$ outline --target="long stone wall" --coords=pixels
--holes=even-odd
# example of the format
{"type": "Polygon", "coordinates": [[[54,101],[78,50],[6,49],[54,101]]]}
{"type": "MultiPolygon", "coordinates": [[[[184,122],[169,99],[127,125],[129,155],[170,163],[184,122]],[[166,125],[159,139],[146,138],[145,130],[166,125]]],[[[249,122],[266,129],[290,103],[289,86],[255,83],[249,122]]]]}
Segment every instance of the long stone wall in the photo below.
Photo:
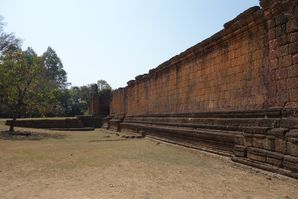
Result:
{"type": "MultiPolygon", "coordinates": [[[[75,130],[79,131],[88,130],[94,130],[95,127],[101,127],[102,123],[102,119],[103,118],[94,116],[86,115],[80,115],[75,117],[61,118],[25,118],[19,119],[15,122],[15,126],[19,127],[34,128],[48,129],[59,130],[70,130],[74,131],[75,130]]],[[[7,120],[5,125],[11,125],[12,121],[13,120],[7,120]]]]}
{"type": "Polygon", "coordinates": [[[125,87],[114,91],[110,111],[111,119],[106,127],[116,130],[123,130],[137,132],[168,141],[233,156],[233,160],[292,176],[298,178],[298,121],[297,117],[298,95],[298,2],[294,0],[261,0],[260,7],[252,7],[224,25],[224,29],[207,39],[151,70],[146,74],[138,76],[125,87]]]}

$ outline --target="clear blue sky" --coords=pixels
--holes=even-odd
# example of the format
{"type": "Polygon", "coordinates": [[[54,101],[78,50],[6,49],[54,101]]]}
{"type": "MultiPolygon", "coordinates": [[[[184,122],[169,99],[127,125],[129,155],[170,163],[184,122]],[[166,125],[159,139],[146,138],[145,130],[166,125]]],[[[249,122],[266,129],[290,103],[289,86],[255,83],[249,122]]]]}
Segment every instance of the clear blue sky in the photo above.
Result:
{"type": "Polygon", "coordinates": [[[258,5],[259,0],[0,0],[0,13],[7,24],[5,31],[15,33],[17,37],[23,39],[23,47],[32,47],[40,55],[50,46],[55,50],[61,59],[68,74],[68,81],[74,86],[79,86],[95,82],[100,79],[105,79],[114,88],[126,86],[126,82],[132,79],[136,76],[147,72],[158,65],[221,30],[225,23],[250,7],[258,5]]]}

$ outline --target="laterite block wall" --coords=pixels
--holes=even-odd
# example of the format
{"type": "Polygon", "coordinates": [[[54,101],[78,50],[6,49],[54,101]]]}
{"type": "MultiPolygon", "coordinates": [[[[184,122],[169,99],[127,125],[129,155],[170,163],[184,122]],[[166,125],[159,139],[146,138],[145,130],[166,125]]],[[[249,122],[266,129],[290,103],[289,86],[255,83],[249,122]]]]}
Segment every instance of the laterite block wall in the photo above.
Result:
{"type": "Polygon", "coordinates": [[[127,86],[114,91],[110,111],[110,119],[107,127],[117,130],[133,131],[169,141],[200,148],[202,146],[226,152],[232,155],[236,161],[292,176],[298,178],[298,88],[298,0],[260,0],[260,7],[252,7],[224,25],[224,29],[207,39],[167,61],[143,75],[138,76],[133,80],[129,81],[127,86]]]}
{"type": "Polygon", "coordinates": [[[262,1],[264,8],[254,7],[249,9],[233,20],[224,25],[224,29],[208,39],[189,49],[152,70],[147,74],[141,75],[129,82],[127,87],[114,91],[111,109],[111,114],[125,113],[127,115],[133,115],[161,113],[202,112],[240,110],[251,110],[275,107],[296,107],[298,103],[298,69],[297,64],[298,60],[297,47],[297,14],[289,8],[283,12],[277,13],[278,6],[273,6],[280,1],[262,1]]]}

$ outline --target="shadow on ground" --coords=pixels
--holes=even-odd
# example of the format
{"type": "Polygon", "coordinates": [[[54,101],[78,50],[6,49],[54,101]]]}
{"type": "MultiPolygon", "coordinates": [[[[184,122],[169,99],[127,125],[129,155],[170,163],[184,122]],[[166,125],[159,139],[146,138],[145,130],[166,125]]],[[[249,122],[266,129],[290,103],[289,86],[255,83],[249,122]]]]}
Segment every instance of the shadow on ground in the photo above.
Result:
{"type": "Polygon", "coordinates": [[[104,139],[102,140],[91,140],[88,142],[108,142],[121,141],[127,141],[127,139],[104,139]]]}
{"type": "Polygon", "coordinates": [[[29,140],[36,141],[46,139],[62,139],[66,137],[67,136],[63,134],[59,134],[41,133],[34,132],[24,131],[26,132],[22,131],[22,132],[17,131],[13,133],[11,133],[8,131],[0,131],[0,140],[14,140],[18,141],[23,140],[29,140]]]}

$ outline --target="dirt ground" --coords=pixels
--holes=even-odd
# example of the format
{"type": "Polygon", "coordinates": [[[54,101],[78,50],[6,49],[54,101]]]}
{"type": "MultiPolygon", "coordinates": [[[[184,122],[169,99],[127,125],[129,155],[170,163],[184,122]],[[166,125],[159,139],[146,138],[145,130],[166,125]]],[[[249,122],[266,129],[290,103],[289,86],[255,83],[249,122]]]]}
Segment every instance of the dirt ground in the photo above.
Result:
{"type": "MultiPolygon", "coordinates": [[[[229,159],[207,153],[145,139],[124,139],[109,131],[99,129],[89,132],[70,132],[39,130],[29,130],[35,132],[30,136],[16,136],[12,137],[0,133],[0,198],[18,198],[23,199],[30,198],[69,198],[73,199],[96,198],[183,198],[270,198],[298,198],[298,181],[283,176],[268,174],[233,163],[229,159]]],[[[0,124],[0,131],[8,128],[0,124]]],[[[28,129],[17,129],[21,131],[28,131],[28,129]]]]}

